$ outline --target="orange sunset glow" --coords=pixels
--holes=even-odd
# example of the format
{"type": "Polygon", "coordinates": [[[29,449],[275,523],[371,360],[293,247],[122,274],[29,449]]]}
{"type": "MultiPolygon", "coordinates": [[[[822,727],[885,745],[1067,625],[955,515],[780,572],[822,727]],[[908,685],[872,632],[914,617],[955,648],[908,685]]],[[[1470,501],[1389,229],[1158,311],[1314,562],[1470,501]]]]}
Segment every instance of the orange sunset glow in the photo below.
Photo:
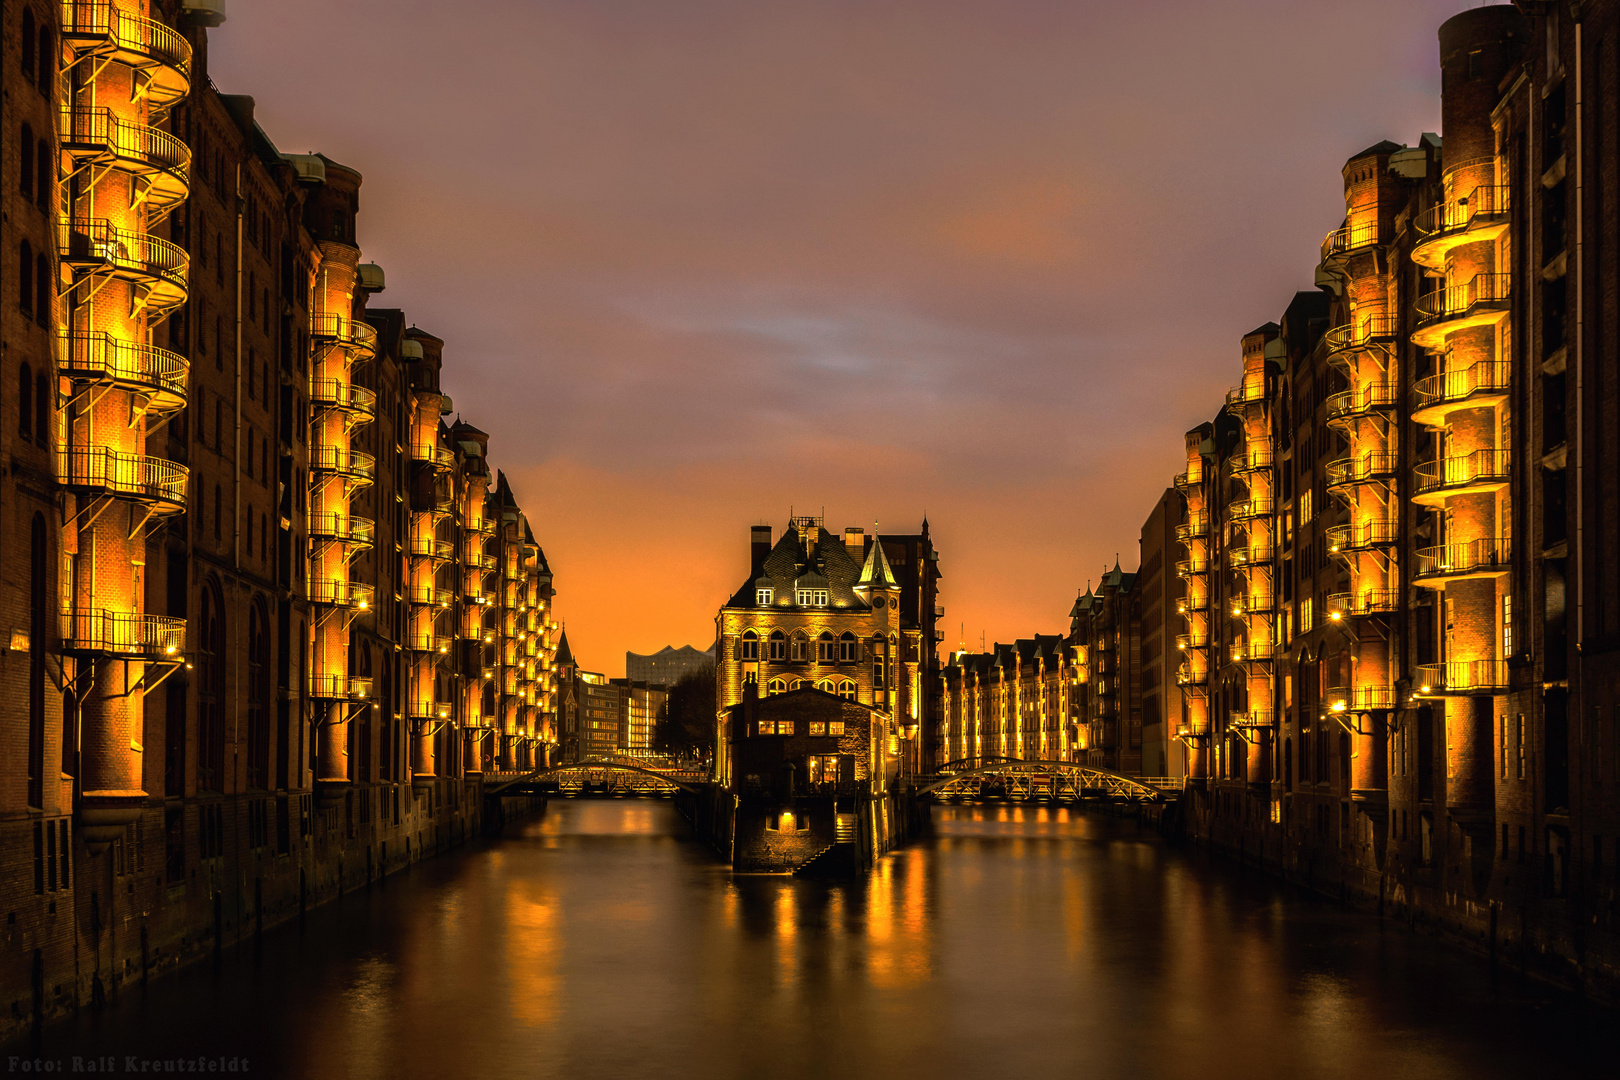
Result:
{"type": "Polygon", "coordinates": [[[556,572],[557,612],[583,665],[619,675],[625,651],[711,643],[715,610],[746,572],[747,526],[825,507],[828,525],[915,531],[926,512],[942,557],[945,646],[1062,630],[1075,594],[1116,560],[1134,567],[1140,525],[1180,462],[1181,432],[1211,416],[1239,358],[1239,336],[1311,280],[1315,240],[1343,214],[1331,185],[1308,183],[1387,131],[1428,131],[1438,124],[1432,28],[1457,7],[1453,0],[1368,0],[1352,5],[966,3],[503,2],[474,21],[454,5],[285,2],[237,5],[211,59],[221,86],[254,88],[259,118],[288,153],[318,149],[363,171],[366,254],[394,271],[386,298],[446,342],[445,388],[467,420],[492,433],[491,461],[506,472],[556,572]],[[1319,41],[1359,57],[1357,95],[1320,76],[1320,52],[1284,44],[1319,41]],[[328,91],[330,70],[390,101],[389,109],[328,91]]]}

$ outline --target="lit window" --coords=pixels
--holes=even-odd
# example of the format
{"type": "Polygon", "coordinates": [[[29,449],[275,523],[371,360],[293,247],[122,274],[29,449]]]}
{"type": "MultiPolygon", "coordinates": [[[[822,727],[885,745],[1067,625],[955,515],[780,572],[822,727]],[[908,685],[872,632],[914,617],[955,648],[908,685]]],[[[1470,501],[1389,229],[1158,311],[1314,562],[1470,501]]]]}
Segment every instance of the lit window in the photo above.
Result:
{"type": "Polygon", "coordinates": [[[808,660],[808,638],[802,630],[795,632],[791,640],[790,660],[797,662],[808,660]]]}
{"type": "Polygon", "coordinates": [[[856,700],[857,688],[855,683],[850,680],[843,680],[838,687],[837,694],[842,698],[853,701],[856,700]]]}
{"type": "Polygon", "coordinates": [[[787,655],[787,643],[785,634],[780,630],[775,630],[769,636],[769,658],[774,661],[785,660],[787,655]]]}
{"type": "Polygon", "coordinates": [[[807,680],[800,679],[796,679],[791,682],[792,689],[796,691],[804,689],[810,685],[807,680]]]}
{"type": "Polygon", "coordinates": [[[748,630],[743,634],[741,644],[741,659],[747,661],[757,661],[759,657],[759,646],[758,635],[752,630],[748,630]]]}
{"type": "Polygon", "coordinates": [[[757,726],[758,730],[758,735],[763,736],[774,735],[776,724],[771,721],[759,721],[757,726]]]}
{"type": "Polygon", "coordinates": [[[1505,659],[1513,655],[1514,647],[1512,617],[1512,598],[1511,594],[1502,596],[1502,654],[1505,659]]]}
{"type": "Polygon", "coordinates": [[[794,721],[777,721],[776,726],[776,735],[794,735],[794,721]]]}
{"type": "Polygon", "coordinates": [[[842,736],[845,732],[845,722],[841,720],[837,721],[829,721],[827,734],[834,736],[842,736]]]}
{"type": "Polygon", "coordinates": [[[796,589],[796,603],[802,607],[826,607],[828,602],[828,590],[822,589],[796,589]]]}
{"type": "Polygon", "coordinates": [[[773,588],[760,588],[756,590],[756,604],[760,606],[768,606],[773,603],[774,593],[773,588]]]}
{"type": "Polygon", "coordinates": [[[768,685],[768,693],[772,695],[784,693],[786,690],[786,684],[784,680],[780,679],[771,679],[768,685]]]}
{"type": "Polygon", "coordinates": [[[834,662],[837,650],[837,643],[829,632],[824,631],[817,640],[817,661],[822,662],[834,662]]]}
{"type": "Polygon", "coordinates": [[[830,694],[835,692],[833,680],[822,680],[815,684],[816,689],[830,694]]]}
{"type": "Polygon", "coordinates": [[[822,721],[808,721],[808,734],[811,736],[821,736],[826,734],[826,722],[822,721]]]}
{"type": "Polygon", "coordinates": [[[859,643],[853,634],[847,631],[840,636],[838,644],[840,662],[856,662],[859,658],[859,643]]]}

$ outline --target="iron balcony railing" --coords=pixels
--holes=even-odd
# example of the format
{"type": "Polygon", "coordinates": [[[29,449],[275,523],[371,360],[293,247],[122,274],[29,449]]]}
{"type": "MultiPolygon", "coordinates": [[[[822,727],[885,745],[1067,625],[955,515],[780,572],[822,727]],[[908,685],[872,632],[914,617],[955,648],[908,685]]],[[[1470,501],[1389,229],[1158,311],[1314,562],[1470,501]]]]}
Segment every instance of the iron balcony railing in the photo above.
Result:
{"type": "Polygon", "coordinates": [[[1418,464],[1415,468],[1415,487],[1418,494],[1479,486],[1504,484],[1509,480],[1511,465],[1511,452],[1504,450],[1483,449],[1467,454],[1443,458],[1418,464]]]}
{"type": "Polygon", "coordinates": [[[1270,563],[1274,557],[1274,548],[1263,545],[1251,544],[1245,547],[1232,547],[1227,549],[1228,565],[1233,568],[1242,568],[1270,563]]]}
{"type": "Polygon", "coordinates": [[[374,522],[368,518],[333,512],[310,512],[308,520],[308,533],[314,537],[359,546],[370,546],[374,539],[374,522]]]}
{"type": "Polygon", "coordinates": [[[1185,494],[1190,490],[1202,486],[1203,478],[1202,470],[1190,470],[1176,475],[1173,483],[1176,490],[1181,493],[1185,494]]]}
{"type": "Polygon", "coordinates": [[[1231,389],[1226,394],[1225,404],[1228,409],[1240,409],[1249,404],[1265,400],[1266,387],[1263,379],[1257,384],[1245,383],[1231,389]]]}
{"type": "Polygon", "coordinates": [[[1376,685],[1358,685],[1352,687],[1336,686],[1328,689],[1322,700],[1323,705],[1328,712],[1360,712],[1394,709],[1397,697],[1393,687],[1376,685]]]}
{"type": "Polygon", "coordinates": [[[1275,648],[1272,642],[1263,640],[1234,642],[1230,648],[1230,656],[1233,663],[1269,662],[1274,658],[1275,648]]]}
{"type": "Polygon", "coordinates": [[[151,175],[154,187],[148,199],[155,195],[164,204],[184,200],[188,189],[191,152],[186,143],[172,134],[146,124],[123,119],[108,107],[65,104],[60,108],[60,139],[63,149],[73,157],[89,156],[121,163],[125,170],[151,175]]]}
{"type": "Polygon", "coordinates": [[[1188,577],[1208,573],[1208,562],[1206,558],[1199,557],[1180,560],[1176,562],[1176,570],[1179,577],[1188,577]]]}
{"type": "Polygon", "coordinates": [[[1270,468],[1273,464],[1273,449],[1268,445],[1252,445],[1231,459],[1231,468],[1234,473],[1242,474],[1254,472],[1270,468]]]}
{"type": "Polygon", "coordinates": [[[1346,524],[1329,527],[1325,532],[1331,554],[1367,550],[1391,545],[1399,541],[1399,522],[1393,519],[1375,519],[1353,524],[1346,524]]]}
{"type": "Polygon", "coordinates": [[[339,475],[354,479],[369,481],[375,477],[375,458],[372,454],[338,447],[315,446],[310,449],[310,468],[315,471],[339,475]]]}
{"type": "Polygon", "coordinates": [[[1414,303],[1420,317],[1430,321],[1454,318],[1467,314],[1479,304],[1503,302],[1509,299],[1511,286],[1511,275],[1507,273],[1476,274],[1467,282],[1448,286],[1422,295],[1414,303]]]}
{"type": "Polygon", "coordinates": [[[1367,247],[1376,245],[1381,242],[1378,222],[1375,214],[1371,220],[1348,223],[1342,227],[1327,234],[1321,246],[1321,256],[1324,261],[1367,247]]]}
{"type": "Polygon", "coordinates": [[[119,657],[157,659],[179,657],[185,648],[185,619],[175,617],[119,612],[98,608],[80,608],[63,611],[63,649],[71,653],[102,654],[119,657]]]}
{"type": "Polygon", "coordinates": [[[1504,537],[1489,537],[1466,542],[1421,548],[1417,550],[1414,571],[1415,577],[1471,576],[1508,571],[1511,560],[1511,539],[1504,537]]]}
{"type": "Polygon", "coordinates": [[[1398,455],[1391,452],[1381,451],[1338,459],[1329,463],[1326,468],[1326,486],[1331,488],[1391,478],[1397,472],[1398,455]]]}
{"type": "Polygon", "coordinates": [[[450,447],[434,444],[422,444],[412,444],[410,452],[411,460],[428,463],[439,469],[450,469],[454,467],[455,461],[455,453],[450,447]]]}
{"type": "Polygon", "coordinates": [[[1400,594],[1399,590],[1377,589],[1369,589],[1356,592],[1342,592],[1329,594],[1327,598],[1327,608],[1330,618],[1341,618],[1393,613],[1399,608],[1400,594]]]}
{"type": "Polygon", "coordinates": [[[159,458],[124,453],[104,448],[74,448],[59,453],[59,466],[63,484],[73,488],[156,504],[161,508],[182,509],[185,504],[189,472],[186,466],[159,458]]]}
{"type": "Polygon", "coordinates": [[[338,313],[324,312],[312,312],[310,318],[310,328],[312,336],[319,339],[333,342],[347,349],[370,354],[375,353],[378,337],[376,330],[364,321],[356,320],[338,313]]]}
{"type": "Polygon", "coordinates": [[[1198,633],[1183,633],[1177,635],[1176,640],[1178,649],[1184,651],[1190,649],[1201,649],[1207,647],[1209,643],[1209,637],[1207,631],[1198,633]]]}
{"type": "Polygon", "coordinates": [[[443,608],[448,608],[453,598],[452,590],[431,585],[410,585],[405,588],[405,598],[408,603],[443,608]]]}
{"type": "Polygon", "coordinates": [[[1252,496],[1232,502],[1228,509],[1229,516],[1235,520],[1245,520],[1268,516],[1274,512],[1274,500],[1270,497],[1252,496]]]}
{"type": "Polygon", "coordinates": [[[69,265],[88,272],[106,272],[141,283],[152,292],[152,301],[159,306],[172,306],[183,302],[186,296],[190,256],[177,245],[142,232],[118,228],[104,218],[73,218],[58,222],[58,243],[61,259],[69,265]]]}
{"type": "Polygon", "coordinates": [[[76,55],[108,57],[135,69],[146,84],[146,96],[155,107],[164,108],[185,97],[189,91],[192,54],[190,43],[183,35],[158,21],[128,13],[106,0],[65,0],[60,5],[61,34],[64,42],[76,55]]]}
{"type": "Polygon", "coordinates": [[[1197,592],[1188,594],[1178,601],[1178,612],[1185,614],[1191,612],[1200,612],[1207,609],[1209,602],[1208,592],[1197,592]]]}
{"type": "Polygon", "coordinates": [[[1246,712],[1231,714],[1228,727],[1251,730],[1267,730],[1275,727],[1275,714],[1273,710],[1260,708],[1252,708],[1246,712]]]}
{"type": "Polygon", "coordinates": [[[1381,312],[1364,316],[1356,321],[1333,328],[1325,334],[1326,347],[1332,352],[1340,352],[1364,347],[1371,344],[1392,340],[1398,334],[1398,317],[1381,312]]]}
{"type": "Polygon", "coordinates": [[[1511,189],[1504,185],[1483,185],[1473,189],[1466,195],[1439,203],[1418,214],[1414,221],[1415,230],[1426,237],[1434,237],[1466,230],[1478,219],[1506,214],[1511,207],[1511,189]]]}
{"type": "Polygon", "coordinates": [[[1492,396],[1505,394],[1510,388],[1511,364],[1499,361],[1478,361],[1465,369],[1437,374],[1420,380],[1414,385],[1413,400],[1414,414],[1430,409],[1466,402],[1478,396],[1492,396]]]}
{"type": "Polygon", "coordinates": [[[1351,390],[1334,394],[1327,399],[1327,419],[1332,420],[1354,417],[1392,408],[1396,405],[1398,397],[1396,384],[1391,382],[1371,382],[1351,390]]]}
{"type": "Polygon", "coordinates": [[[312,404],[318,407],[333,408],[370,417],[375,415],[377,398],[375,391],[348,381],[328,378],[311,380],[310,397],[312,404]]]}
{"type": "Polygon", "coordinates": [[[307,598],[312,602],[347,608],[368,609],[374,600],[374,587],[369,584],[343,579],[311,577],[307,583],[307,598]]]}
{"type": "Polygon", "coordinates": [[[1182,686],[1201,685],[1208,681],[1208,672],[1194,669],[1189,666],[1181,666],[1177,672],[1177,683],[1182,686]]]}
{"type": "Polygon", "coordinates": [[[373,689],[373,679],[365,677],[316,672],[310,674],[310,696],[314,698],[338,700],[366,700],[371,697],[373,689]]]}
{"type": "Polygon", "coordinates": [[[1473,660],[1469,661],[1451,661],[1439,664],[1421,665],[1417,668],[1417,691],[1420,695],[1437,694],[1486,694],[1506,690],[1509,685],[1508,665],[1504,662],[1495,660],[1473,660]]]}
{"type": "Polygon", "coordinates": [[[183,356],[158,347],[114,337],[107,333],[63,330],[58,331],[60,373],[78,381],[115,384],[121,387],[151,394],[154,406],[165,412],[182,407],[187,400],[189,364],[183,356]]]}
{"type": "Polygon", "coordinates": [[[1261,592],[1237,593],[1232,599],[1231,606],[1232,614],[1237,617],[1268,613],[1274,610],[1275,601],[1273,593],[1261,592]]]}
{"type": "Polygon", "coordinates": [[[1206,537],[1209,531],[1210,523],[1209,515],[1205,512],[1200,511],[1188,515],[1188,521],[1177,525],[1175,532],[1178,541],[1185,543],[1191,540],[1206,537]]]}
{"type": "Polygon", "coordinates": [[[409,556],[428,558],[440,562],[451,561],[454,557],[454,543],[451,541],[413,535],[408,539],[406,551],[409,556]]]}

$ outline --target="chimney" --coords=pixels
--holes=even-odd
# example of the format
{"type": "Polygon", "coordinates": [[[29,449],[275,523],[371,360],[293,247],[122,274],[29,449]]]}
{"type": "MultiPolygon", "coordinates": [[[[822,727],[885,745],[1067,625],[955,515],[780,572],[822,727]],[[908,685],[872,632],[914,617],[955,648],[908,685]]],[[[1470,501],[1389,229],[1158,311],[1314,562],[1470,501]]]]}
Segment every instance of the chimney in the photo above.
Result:
{"type": "Polygon", "coordinates": [[[847,527],[844,531],[844,545],[848,553],[858,563],[863,562],[865,557],[865,538],[864,529],[860,527],[847,527]]]}
{"type": "Polygon", "coordinates": [[[757,576],[763,568],[764,562],[772,547],[772,527],[768,525],[759,525],[751,527],[751,547],[752,573],[757,576]]]}

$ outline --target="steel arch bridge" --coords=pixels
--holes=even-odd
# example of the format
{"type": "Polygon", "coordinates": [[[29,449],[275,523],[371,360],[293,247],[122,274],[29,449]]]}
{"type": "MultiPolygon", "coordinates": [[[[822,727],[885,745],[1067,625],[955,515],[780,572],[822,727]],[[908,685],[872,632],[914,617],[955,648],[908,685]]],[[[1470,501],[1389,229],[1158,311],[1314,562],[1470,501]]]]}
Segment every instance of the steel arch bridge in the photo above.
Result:
{"type": "Polygon", "coordinates": [[[665,785],[690,793],[697,793],[702,789],[697,785],[707,783],[683,772],[680,779],[671,774],[616,759],[588,759],[577,762],[543,768],[488,787],[485,794],[498,795],[515,785],[531,785],[538,781],[571,773],[583,773],[587,782],[614,772],[657,782],[644,784],[654,788],[665,785]]]}
{"type": "Polygon", "coordinates": [[[1033,760],[1004,757],[979,757],[943,763],[934,777],[928,778],[915,790],[917,795],[937,794],[946,796],[978,792],[978,781],[986,779],[1004,781],[1010,793],[1026,797],[1101,798],[1132,802],[1161,802],[1179,794],[1179,786],[1158,784],[1146,780],[1072,762],[1033,760]]]}

